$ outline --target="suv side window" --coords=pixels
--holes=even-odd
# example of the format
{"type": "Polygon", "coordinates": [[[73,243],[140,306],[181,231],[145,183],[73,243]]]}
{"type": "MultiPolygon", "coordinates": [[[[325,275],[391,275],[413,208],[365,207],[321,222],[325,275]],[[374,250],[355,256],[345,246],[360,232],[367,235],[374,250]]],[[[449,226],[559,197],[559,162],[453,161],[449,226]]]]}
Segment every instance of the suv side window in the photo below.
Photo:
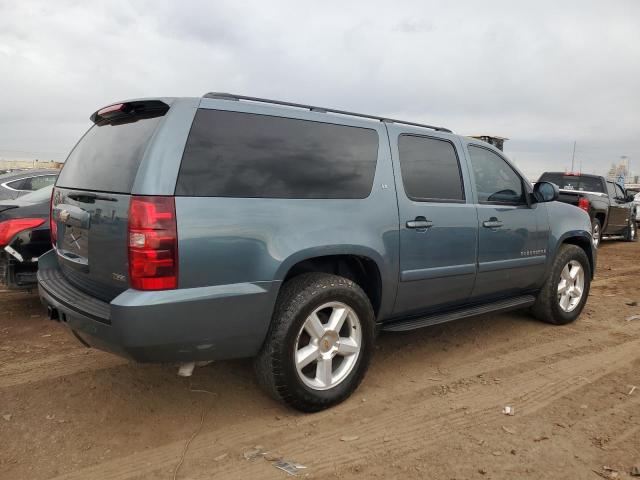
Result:
{"type": "Polygon", "coordinates": [[[526,203],[524,195],[523,183],[521,178],[511,167],[505,160],[493,152],[485,148],[473,145],[469,145],[468,149],[470,156],[479,203],[492,203],[515,205],[526,203]]]}
{"type": "Polygon", "coordinates": [[[273,116],[205,109],[200,109],[196,114],[183,155],[176,187],[175,195],[248,198],[294,198],[301,199],[324,198],[345,199],[366,198],[372,190],[378,152],[378,133],[371,129],[273,116]]]}
{"type": "Polygon", "coordinates": [[[431,201],[464,202],[464,192],[458,158],[453,144],[446,140],[404,134],[400,136],[398,142],[400,166],[404,188],[408,197],[415,201],[431,201]]]}

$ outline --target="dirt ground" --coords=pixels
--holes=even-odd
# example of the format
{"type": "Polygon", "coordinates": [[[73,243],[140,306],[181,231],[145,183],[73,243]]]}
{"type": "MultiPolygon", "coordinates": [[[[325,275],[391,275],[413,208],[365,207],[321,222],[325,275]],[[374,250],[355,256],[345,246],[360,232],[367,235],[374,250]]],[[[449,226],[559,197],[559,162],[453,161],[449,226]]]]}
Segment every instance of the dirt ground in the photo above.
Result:
{"type": "Polygon", "coordinates": [[[640,243],[604,242],[599,251],[598,270],[585,311],[576,323],[561,328],[538,323],[524,313],[489,315],[407,333],[380,335],[373,363],[361,387],[346,403],[314,415],[299,414],[272,401],[256,386],[249,361],[221,362],[197,369],[191,380],[178,377],[173,366],[138,365],[79,345],[61,326],[47,320],[35,294],[0,292],[0,479],[172,479],[188,442],[188,448],[176,476],[180,479],[283,479],[289,476],[274,466],[273,458],[282,456],[307,466],[303,473],[309,478],[496,479],[565,479],[630,478],[631,467],[640,467],[640,320],[626,320],[640,312],[640,243]],[[248,460],[242,455],[258,445],[271,454],[248,460]],[[516,415],[508,416],[501,412],[506,405],[513,406],[516,415]]]}

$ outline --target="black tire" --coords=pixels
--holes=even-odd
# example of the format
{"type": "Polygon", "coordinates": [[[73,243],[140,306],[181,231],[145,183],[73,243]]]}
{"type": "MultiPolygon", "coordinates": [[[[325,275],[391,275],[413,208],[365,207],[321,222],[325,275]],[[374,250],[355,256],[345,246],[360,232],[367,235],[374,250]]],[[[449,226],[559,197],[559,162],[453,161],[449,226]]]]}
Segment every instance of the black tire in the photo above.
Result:
{"type": "Polygon", "coordinates": [[[598,248],[602,239],[602,226],[600,220],[596,218],[595,217],[592,221],[593,247],[598,248]]]}
{"type": "Polygon", "coordinates": [[[629,242],[633,242],[637,241],[637,225],[635,219],[635,214],[636,213],[632,212],[629,219],[629,223],[624,236],[625,241],[629,242]]]}
{"type": "Polygon", "coordinates": [[[589,261],[584,250],[576,245],[569,244],[565,244],[560,247],[546,280],[532,308],[532,312],[537,319],[555,325],[563,325],[573,322],[580,314],[587,300],[590,288],[591,274],[591,269],[589,261]],[[576,307],[570,312],[564,311],[560,306],[558,299],[558,288],[562,271],[568,263],[573,260],[579,262],[583,269],[584,273],[584,285],[582,297],[576,307]]]}
{"type": "Polygon", "coordinates": [[[317,412],[341,402],[351,395],[363,379],[372,355],[375,336],[375,321],[373,309],[368,297],[356,283],[343,277],[322,273],[309,273],[295,277],[283,285],[276,304],[269,332],[262,348],[255,360],[255,370],[259,383],[272,397],[298,410],[305,412],[317,412]],[[341,302],[351,308],[357,316],[361,327],[361,347],[356,361],[350,373],[334,387],[326,390],[318,390],[311,388],[303,382],[297,371],[294,360],[294,352],[297,345],[298,335],[307,317],[316,309],[328,302],[341,302]]]}

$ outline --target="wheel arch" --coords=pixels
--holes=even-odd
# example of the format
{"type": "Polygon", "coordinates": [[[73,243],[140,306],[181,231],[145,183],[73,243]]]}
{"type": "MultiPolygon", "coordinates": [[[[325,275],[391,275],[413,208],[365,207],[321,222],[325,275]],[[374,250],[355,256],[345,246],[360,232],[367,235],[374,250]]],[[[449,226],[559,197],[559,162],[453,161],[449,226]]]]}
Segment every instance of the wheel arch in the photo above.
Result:
{"type": "Polygon", "coordinates": [[[595,274],[596,262],[596,252],[594,248],[591,235],[583,231],[575,231],[571,232],[568,232],[559,239],[556,253],[563,244],[570,244],[575,245],[584,250],[590,264],[591,278],[593,278],[595,274]]]}
{"type": "Polygon", "coordinates": [[[382,265],[384,265],[382,257],[376,251],[357,246],[352,248],[337,247],[333,248],[311,249],[299,252],[286,259],[277,271],[276,278],[281,281],[280,288],[289,280],[303,273],[316,272],[330,273],[348,278],[358,284],[365,292],[370,300],[377,318],[392,307],[394,292],[389,292],[387,288],[383,287],[387,273],[382,265]]]}

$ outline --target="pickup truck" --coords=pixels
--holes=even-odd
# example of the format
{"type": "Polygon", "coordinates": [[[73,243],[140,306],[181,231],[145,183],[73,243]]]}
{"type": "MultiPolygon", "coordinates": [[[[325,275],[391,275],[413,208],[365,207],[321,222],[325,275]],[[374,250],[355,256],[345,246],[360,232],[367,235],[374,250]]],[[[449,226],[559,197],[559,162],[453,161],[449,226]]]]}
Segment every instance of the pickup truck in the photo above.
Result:
{"type": "Polygon", "coordinates": [[[618,184],[601,176],[579,173],[545,172],[540,177],[539,182],[549,182],[558,185],[560,190],[559,201],[577,206],[587,212],[591,218],[594,247],[598,246],[603,236],[612,235],[622,235],[626,241],[636,241],[637,237],[636,213],[637,207],[634,203],[634,193],[626,190],[618,184]]]}

